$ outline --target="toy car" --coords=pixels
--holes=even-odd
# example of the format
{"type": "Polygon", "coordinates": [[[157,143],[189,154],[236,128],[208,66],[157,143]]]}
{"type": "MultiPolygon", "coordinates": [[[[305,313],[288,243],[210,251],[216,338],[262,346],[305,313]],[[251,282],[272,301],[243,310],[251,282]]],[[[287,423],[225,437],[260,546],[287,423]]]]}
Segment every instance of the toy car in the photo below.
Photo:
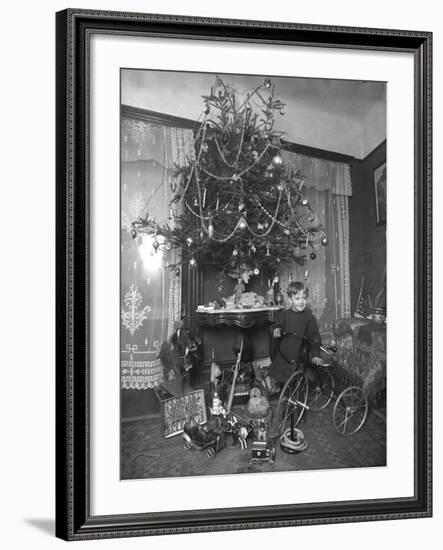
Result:
{"type": "Polygon", "coordinates": [[[263,463],[267,462],[272,465],[275,461],[275,449],[271,443],[266,441],[254,441],[252,445],[251,452],[251,458],[249,459],[249,463],[254,465],[259,463],[263,463]]]}
{"type": "Polygon", "coordinates": [[[185,424],[183,433],[184,445],[185,449],[189,449],[206,450],[206,453],[209,458],[214,458],[219,451],[224,448],[225,444],[224,432],[220,430],[209,430],[205,427],[187,424],[185,424]]]}

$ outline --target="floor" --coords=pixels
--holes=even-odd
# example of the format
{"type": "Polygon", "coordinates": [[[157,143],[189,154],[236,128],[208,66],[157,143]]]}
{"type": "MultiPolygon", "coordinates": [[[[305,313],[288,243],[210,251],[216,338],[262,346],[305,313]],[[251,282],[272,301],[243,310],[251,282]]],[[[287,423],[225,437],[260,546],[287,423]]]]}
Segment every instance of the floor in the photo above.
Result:
{"type": "Polygon", "coordinates": [[[182,434],[168,439],[163,439],[161,416],[155,415],[146,418],[122,423],[121,472],[121,479],[134,479],[204,475],[211,475],[258,472],[329,469],[344,468],[386,466],[386,424],[383,412],[370,410],[365,424],[357,434],[345,438],[337,434],[332,424],[332,405],[326,409],[318,412],[309,412],[298,426],[308,443],[307,449],[295,455],[283,453],[277,440],[275,445],[276,455],[274,464],[265,463],[256,465],[250,464],[251,452],[251,441],[245,450],[241,449],[239,444],[232,445],[231,436],[227,436],[227,445],[212,459],[208,458],[205,451],[184,449],[182,434]]]}

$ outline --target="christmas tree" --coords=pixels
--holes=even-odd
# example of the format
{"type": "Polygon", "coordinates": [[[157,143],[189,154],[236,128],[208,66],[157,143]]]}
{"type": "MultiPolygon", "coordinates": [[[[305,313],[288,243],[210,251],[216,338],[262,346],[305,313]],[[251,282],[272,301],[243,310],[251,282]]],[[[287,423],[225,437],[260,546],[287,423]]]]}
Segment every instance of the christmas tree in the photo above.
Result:
{"type": "Polygon", "coordinates": [[[255,89],[242,94],[234,90],[217,77],[209,95],[203,96],[204,108],[195,136],[195,156],[189,159],[185,167],[175,171],[174,176],[180,179],[170,205],[170,223],[159,224],[147,214],[132,223],[132,235],[134,239],[140,231],[154,235],[153,247],[179,248],[181,252],[181,264],[188,263],[191,267],[208,264],[236,278],[245,269],[257,275],[264,268],[276,269],[281,262],[304,264],[308,255],[315,260],[315,249],[320,244],[325,246],[328,242],[323,226],[318,222],[305,194],[306,179],[299,171],[291,172],[285,169],[280,153],[283,133],[276,129],[275,118],[285,114],[285,105],[275,97],[274,87],[270,79],[255,89]]]}

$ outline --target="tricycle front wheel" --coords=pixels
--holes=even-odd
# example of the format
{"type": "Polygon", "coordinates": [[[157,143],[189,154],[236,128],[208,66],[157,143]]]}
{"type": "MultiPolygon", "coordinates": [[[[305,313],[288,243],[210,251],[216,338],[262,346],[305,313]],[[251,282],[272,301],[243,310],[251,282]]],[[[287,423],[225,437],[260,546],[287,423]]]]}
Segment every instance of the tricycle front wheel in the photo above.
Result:
{"type": "Polygon", "coordinates": [[[306,406],[308,394],[308,380],[304,373],[299,369],[288,379],[283,388],[280,395],[277,407],[278,428],[280,434],[284,433],[287,428],[291,425],[291,417],[294,416],[294,427],[298,424],[302,417],[305,411],[310,407],[306,406]]]}

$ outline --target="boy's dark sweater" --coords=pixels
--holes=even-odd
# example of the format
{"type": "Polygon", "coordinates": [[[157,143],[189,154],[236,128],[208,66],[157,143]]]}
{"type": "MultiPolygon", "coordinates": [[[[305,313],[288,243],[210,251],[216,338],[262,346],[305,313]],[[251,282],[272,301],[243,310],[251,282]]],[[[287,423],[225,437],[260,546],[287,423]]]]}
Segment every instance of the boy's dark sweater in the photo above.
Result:
{"type": "Polygon", "coordinates": [[[298,359],[302,342],[300,336],[304,336],[308,338],[309,353],[310,357],[315,357],[320,355],[320,348],[321,340],[316,319],[311,310],[307,309],[299,312],[288,309],[279,313],[275,324],[270,327],[272,332],[279,327],[283,333],[294,332],[299,336],[288,334],[282,338],[273,340],[279,343],[277,352],[274,358],[269,372],[272,377],[279,382],[285,382],[293,372],[294,368],[287,362],[298,359]]]}

